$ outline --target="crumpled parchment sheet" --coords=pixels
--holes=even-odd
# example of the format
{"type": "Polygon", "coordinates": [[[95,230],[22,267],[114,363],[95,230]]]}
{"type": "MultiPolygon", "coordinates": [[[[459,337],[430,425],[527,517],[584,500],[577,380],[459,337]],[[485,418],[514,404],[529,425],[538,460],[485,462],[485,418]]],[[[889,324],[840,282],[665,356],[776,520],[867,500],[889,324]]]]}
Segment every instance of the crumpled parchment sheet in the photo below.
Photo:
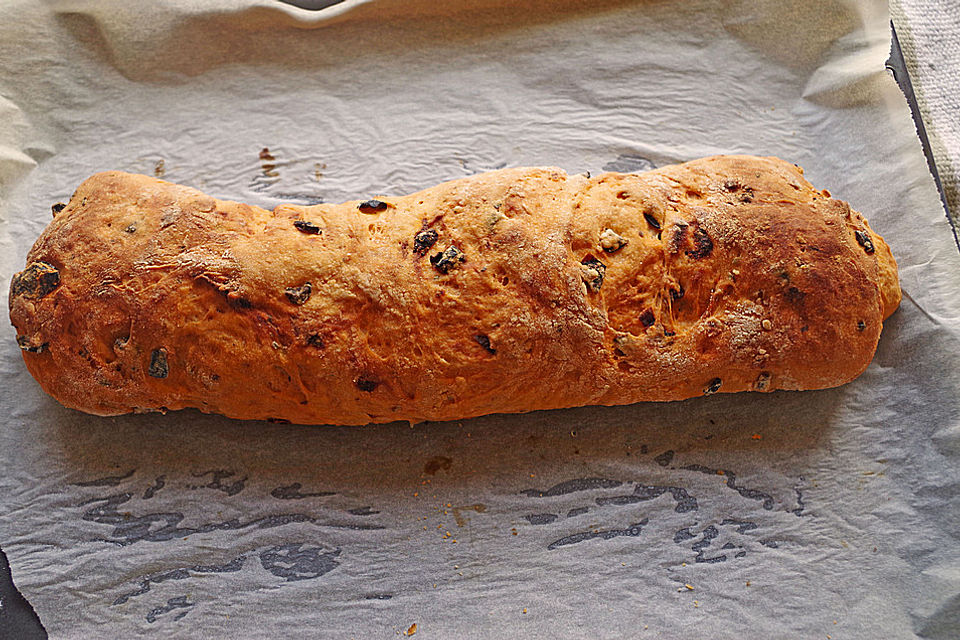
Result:
{"type": "Polygon", "coordinates": [[[4,289],[50,216],[49,208],[96,170],[119,169],[156,175],[224,197],[269,207],[412,191],[449,179],[506,166],[555,165],[570,171],[631,171],[723,152],[779,155],[804,166],[812,182],[851,202],[888,239],[900,264],[905,302],[887,323],[875,360],[864,375],[846,387],[818,392],[708,397],[681,403],[579,409],[436,424],[341,428],[245,423],[189,412],[104,419],[68,411],[43,394],[23,366],[11,326],[0,328],[0,539],[20,587],[54,637],[394,637],[416,627],[417,637],[643,637],[952,638],[960,618],[960,373],[960,259],[923,159],[904,100],[883,68],[890,38],[885,4],[836,0],[643,2],[349,1],[315,13],[273,2],[87,2],[7,2],[0,28],[0,273],[4,289]]]}

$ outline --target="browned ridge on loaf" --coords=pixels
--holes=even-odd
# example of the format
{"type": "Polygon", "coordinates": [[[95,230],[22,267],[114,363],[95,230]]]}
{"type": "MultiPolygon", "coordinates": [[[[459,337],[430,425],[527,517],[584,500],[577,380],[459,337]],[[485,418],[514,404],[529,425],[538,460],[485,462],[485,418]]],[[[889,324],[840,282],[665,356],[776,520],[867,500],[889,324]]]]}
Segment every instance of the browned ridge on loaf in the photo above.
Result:
{"type": "Polygon", "coordinates": [[[54,216],[11,283],[10,312],[26,366],[47,392],[67,406],[101,416],[192,407],[237,418],[337,424],[455,419],[500,412],[683,399],[713,393],[825,388],[846,383],[861,373],[873,357],[884,320],[901,301],[895,262],[887,245],[858,212],[807,183],[800,168],[776,158],[717,156],[637,174],[569,175],[556,168],[511,168],[448,182],[410,195],[310,206],[280,205],[273,212],[140,175],[112,172],[93,175],[54,216]]]}

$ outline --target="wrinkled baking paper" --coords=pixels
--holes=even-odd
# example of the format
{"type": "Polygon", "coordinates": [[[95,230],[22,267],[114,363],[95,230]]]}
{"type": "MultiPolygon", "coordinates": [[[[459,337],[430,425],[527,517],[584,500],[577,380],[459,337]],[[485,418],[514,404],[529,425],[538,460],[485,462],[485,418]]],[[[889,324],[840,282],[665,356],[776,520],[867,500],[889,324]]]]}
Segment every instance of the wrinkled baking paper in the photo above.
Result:
{"type": "Polygon", "coordinates": [[[821,392],[724,395],[682,402],[494,416],[459,422],[355,428],[309,427],[233,421],[195,411],[101,419],[64,409],[43,393],[25,370],[12,327],[0,327],[0,540],[18,584],[54,638],[128,638],[147,633],[180,638],[358,637],[479,638],[915,638],[955,638],[960,610],[960,348],[960,258],[924,160],[904,98],[884,68],[890,37],[885,4],[842,1],[643,2],[349,1],[315,13],[274,2],[160,2],[6,1],[0,28],[0,243],[4,291],[57,203],[94,171],[117,169],[146,173],[264,207],[411,192],[447,180],[502,167],[552,164],[571,172],[633,171],[726,151],[777,155],[803,165],[811,182],[851,202],[889,240],[900,266],[905,301],[884,329],[877,356],[863,377],[841,388],[821,392]]]}

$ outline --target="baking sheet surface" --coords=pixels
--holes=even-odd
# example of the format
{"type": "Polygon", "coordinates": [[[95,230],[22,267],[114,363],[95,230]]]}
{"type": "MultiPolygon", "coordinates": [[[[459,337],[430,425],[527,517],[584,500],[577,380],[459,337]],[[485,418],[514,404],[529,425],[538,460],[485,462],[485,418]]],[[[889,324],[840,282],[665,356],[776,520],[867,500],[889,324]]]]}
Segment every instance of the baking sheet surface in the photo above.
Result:
{"type": "Polygon", "coordinates": [[[877,356],[862,378],[841,388],[821,392],[723,395],[679,403],[579,409],[436,424],[316,428],[234,421],[197,412],[98,419],[64,409],[43,393],[24,368],[11,326],[0,327],[0,539],[19,586],[55,638],[128,637],[148,632],[174,637],[390,637],[415,630],[418,637],[714,637],[950,638],[960,618],[960,348],[960,260],[901,93],[882,67],[890,46],[885,4],[846,1],[532,2],[520,7],[498,0],[345,2],[315,13],[272,2],[73,2],[7,2],[0,28],[0,270],[3,290],[50,217],[49,208],[96,170],[119,169],[156,175],[215,195],[268,207],[410,192],[442,181],[504,166],[555,165],[570,171],[639,170],[716,153],[776,154],[804,166],[811,182],[852,203],[890,243],[900,266],[905,302],[884,329],[877,356]]]}

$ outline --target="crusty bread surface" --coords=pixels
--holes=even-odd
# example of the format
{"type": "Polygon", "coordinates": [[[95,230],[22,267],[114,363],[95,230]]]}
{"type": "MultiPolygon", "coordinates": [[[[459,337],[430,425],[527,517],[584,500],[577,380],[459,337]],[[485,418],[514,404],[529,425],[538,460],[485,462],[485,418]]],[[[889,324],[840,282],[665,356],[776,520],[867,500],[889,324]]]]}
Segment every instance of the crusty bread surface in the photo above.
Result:
{"type": "Polygon", "coordinates": [[[47,392],[67,407],[102,415],[193,408],[238,418],[338,424],[457,419],[493,413],[682,399],[714,393],[826,388],[849,382],[864,370],[875,353],[883,322],[901,301],[896,264],[887,245],[849,205],[808,184],[800,168],[776,158],[717,156],[637,174],[569,175],[556,168],[505,169],[449,182],[409,195],[313,206],[282,205],[270,212],[141,175],[101,172],[85,181],[40,236],[10,287],[10,313],[27,368],[47,392]]]}

